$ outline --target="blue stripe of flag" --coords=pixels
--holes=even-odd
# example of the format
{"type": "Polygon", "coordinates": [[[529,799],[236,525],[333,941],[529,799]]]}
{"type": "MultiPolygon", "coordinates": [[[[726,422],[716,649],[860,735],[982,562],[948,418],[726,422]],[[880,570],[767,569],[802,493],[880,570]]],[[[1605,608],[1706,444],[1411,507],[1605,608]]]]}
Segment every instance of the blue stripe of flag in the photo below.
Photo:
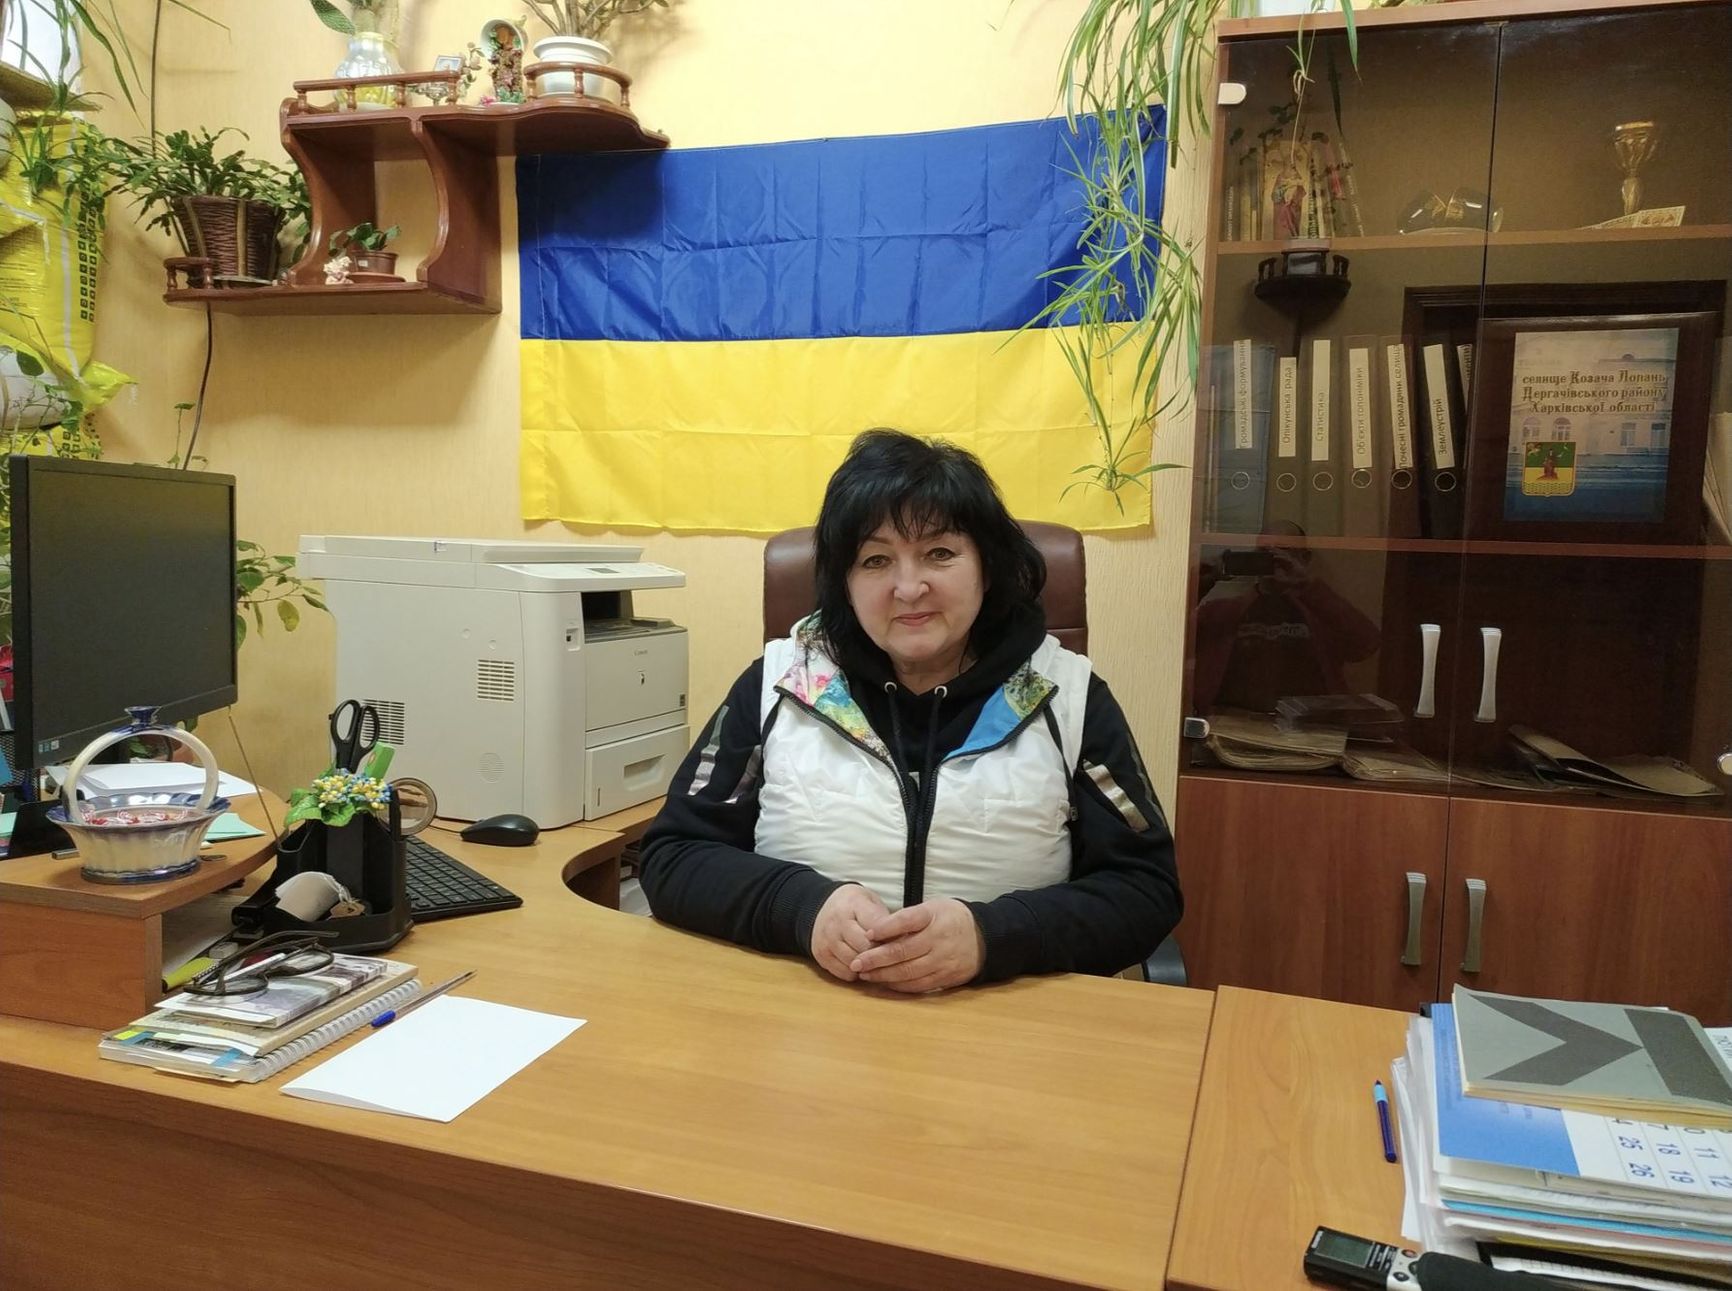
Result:
{"type": "MultiPolygon", "coordinates": [[[[923,335],[1015,329],[1033,318],[1058,289],[1042,272],[1076,263],[1084,216],[1084,192],[1073,171],[1089,154],[1092,132],[1074,135],[1061,119],[925,133],[643,153],[525,156],[517,168],[522,289],[522,334],[525,339],[679,341],[923,335]]],[[[1163,170],[1158,142],[1149,152],[1150,210],[1158,213],[1163,170]]]]}

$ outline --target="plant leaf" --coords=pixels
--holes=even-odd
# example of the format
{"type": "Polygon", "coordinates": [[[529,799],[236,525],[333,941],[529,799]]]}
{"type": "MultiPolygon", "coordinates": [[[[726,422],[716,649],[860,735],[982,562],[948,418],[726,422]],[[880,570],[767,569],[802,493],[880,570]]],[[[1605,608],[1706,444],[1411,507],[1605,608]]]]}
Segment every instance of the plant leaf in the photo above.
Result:
{"type": "Polygon", "coordinates": [[[300,620],[299,611],[291,600],[285,599],[276,602],[277,614],[286,631],[293,631],[298,627],[300,620]]]}
{"type": "Polygon", "coordinates": [[[356,34],[356,26],[331,0],[311,0],[312,7],[320,20],[328,27],[342,34],[352,36],[356,34]]]}

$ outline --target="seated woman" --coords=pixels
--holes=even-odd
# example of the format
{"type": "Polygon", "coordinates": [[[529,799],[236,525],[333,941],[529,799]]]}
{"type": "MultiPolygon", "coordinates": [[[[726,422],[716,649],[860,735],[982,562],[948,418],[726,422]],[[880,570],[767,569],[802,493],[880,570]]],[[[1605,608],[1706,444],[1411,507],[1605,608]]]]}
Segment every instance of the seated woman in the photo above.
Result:
{"type": "Polygon", "coordinates": [[[743,673],[679,770],[641,848],[641,885],[658,919],[767,951],[808,955],[833,976],[915,993],[1060,970],[1111,975],[1145,959],[1176,925],[1182,910],[1171,837],[1122,712],[1087,660],[1048,637],[1039,598],[1046,574],[1041,555],[1006,510],[979,460],[957,447],[885,429],[861,434],[828,484],[816,529],[817,610],[743,673]]]}

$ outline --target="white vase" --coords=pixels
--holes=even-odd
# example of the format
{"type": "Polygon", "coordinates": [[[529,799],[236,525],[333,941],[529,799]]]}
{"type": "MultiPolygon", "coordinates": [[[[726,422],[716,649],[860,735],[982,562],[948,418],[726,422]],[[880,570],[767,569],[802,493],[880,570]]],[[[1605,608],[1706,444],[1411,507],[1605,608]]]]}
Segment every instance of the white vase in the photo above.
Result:
{"type": "MultiPolygon", "coordinates": [[[[532,47],[536,61],[556,59],[606,66],[611,64],[612,51],[607,45],[593,39],[570,35],[551,35],[537,40],[532,47]]],[[[555,71],[540,77],[540,95],[576,95],[576,73],[566,71],[555,71]]],[[[585,95],[618,104],[622,95],[617,83],[603,76],[584,74],[583,91],[585,95]]]]}

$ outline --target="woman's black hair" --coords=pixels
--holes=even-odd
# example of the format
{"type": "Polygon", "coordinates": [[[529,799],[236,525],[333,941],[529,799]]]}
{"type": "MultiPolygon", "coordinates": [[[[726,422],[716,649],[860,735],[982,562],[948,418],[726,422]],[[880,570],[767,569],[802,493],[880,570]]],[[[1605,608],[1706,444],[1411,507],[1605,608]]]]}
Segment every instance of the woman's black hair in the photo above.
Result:
{"type": "Polygon", "coordinates": [[[905,540],[942,530],[966,534],[979,549],[985,584],[983,603],[970,633],[970,642],[993,642],[1019,613],[1038,605],[1047,574],[1043,557],[1005,507],[990,476],[972,453],[942,440],[927,440],[892,429],[870,429],[857,437],[827,486],[815,532],[818,625],[836,661],[847,671],[882,653],[870,640],[851,606],[846,582],[863,542],[888,521],[905,540]]]}

